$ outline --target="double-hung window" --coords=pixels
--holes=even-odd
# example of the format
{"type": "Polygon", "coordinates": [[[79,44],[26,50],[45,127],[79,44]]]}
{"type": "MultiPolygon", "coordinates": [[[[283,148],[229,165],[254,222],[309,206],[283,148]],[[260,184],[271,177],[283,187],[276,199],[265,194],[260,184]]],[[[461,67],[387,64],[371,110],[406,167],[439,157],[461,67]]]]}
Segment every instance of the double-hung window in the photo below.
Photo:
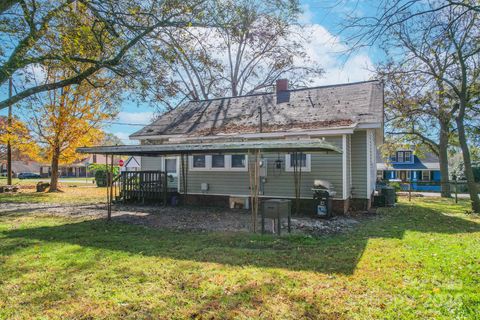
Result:
{"type": "Polygon", "coordinates": [[[411,163],[412,161],[412,152],[410,151],[405,151],[404,154],[404,161],[407,163],[411,163]]]}
{"type": "Polygon", "coordinates": [[[397,151],[397,162],[402,163],[404,162],[404,153],[403,151],[399,151],[398,153],[397,151]]]}
{"type": "Polygon", "coordinates": [[[310,154],[302,153],[298,153],[294,154],[286,154],[285,159],[286,166],[285,167],[285,171],[289,172],[293,172],[295,167],[296,166],[297,166],[297,170],[306,172],[310,172],[311,170],[311,156],[310,154]]]}

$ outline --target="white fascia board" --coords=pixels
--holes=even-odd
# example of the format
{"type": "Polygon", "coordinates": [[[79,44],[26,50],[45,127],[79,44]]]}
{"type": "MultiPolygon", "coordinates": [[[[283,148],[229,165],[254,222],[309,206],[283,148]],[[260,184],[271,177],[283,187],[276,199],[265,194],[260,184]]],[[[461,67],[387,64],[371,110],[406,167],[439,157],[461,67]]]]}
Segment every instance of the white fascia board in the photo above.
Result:
{"type": "Polygon", "coordinates": [[[348,199],[347,180],[347,135],[344,134],[342,137],[342,152],[343,150],[342,157],[342,189],[343,199],[348,199]]]}
{"type": "Polygon", "coordinates": [[[224,134],[212,136],[204,136],[186,137],[182,135],[158,135],[146,136],[130,137],[136,140],[159,139],[169,139],[170,142],[174,142],[194,140],[211,140],[231,138],[280,138],[284,137],[305,135],[308,136],[331,136],[347,134],[353,134],[355,127],[351,126],[353,127],[325,129],[324,130],[304,131],[275,132],[267,133],[257,133],[235,134],[224,134]]]}
{"type": "Polygon", "coordinates": [[[359,123],[356,127],[359,129],[378,129],[382,128],[382,123],[378,122],[373,122],[375,123],[359,123]]]}

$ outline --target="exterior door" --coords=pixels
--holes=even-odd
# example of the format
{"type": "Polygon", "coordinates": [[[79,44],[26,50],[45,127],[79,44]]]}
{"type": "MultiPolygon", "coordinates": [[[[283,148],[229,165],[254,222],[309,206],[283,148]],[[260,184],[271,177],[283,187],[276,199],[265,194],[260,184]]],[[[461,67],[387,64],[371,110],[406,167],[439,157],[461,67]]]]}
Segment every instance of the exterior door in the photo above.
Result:
{"type": "Polygon", "coordinates": [[[407,180],[407,172],[405,171],[400,171],[400,180],[405,181],[407,180]]]}
{"type": "Polygon", "coordinates": [[[162,170],[165,171],[168,177],[168,187],[171,188],[178,188],[179,178],[178,180],[179,168],[179,162],[178,157],[165,157],[162,162],[162,166],[163,166],[162,170]]]}

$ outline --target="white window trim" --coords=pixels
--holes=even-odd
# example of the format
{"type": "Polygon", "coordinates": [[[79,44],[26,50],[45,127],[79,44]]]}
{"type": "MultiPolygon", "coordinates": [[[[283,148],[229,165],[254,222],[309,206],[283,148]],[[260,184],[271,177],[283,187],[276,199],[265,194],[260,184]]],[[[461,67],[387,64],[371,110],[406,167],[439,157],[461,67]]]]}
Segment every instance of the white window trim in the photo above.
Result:
{"type": "Polygon", "coordinates": [[[207,171],[212,172],[232,172],[230,171],[239,172],[248,172],[248,156],[249,155],[245,154],[245,167],[241,168],[236,167],[232,167],[232,162],[231,155],[224,155],[225,159],[225,167],[221,168],[216,168],[212,167],[212,155],[205,155],[205,167],[198,168],[193,166],[193,155],[189,157],[188,161],[189,171],[197,172],[198,171],[203,172],[207,171]]]}
{"type": "Polygon", "coordinates": [[[413,163],[413,152],[409,151],[404,151],[404,163],[413,163]],[[407,161],[407,159],[406,154],[409,153],[410,155],[410,160],[407,161]]]}
{"type": "Polygon", "coordinates": [[[174,156],[171,156],[167,157],[162,157],[161,164],[161,169],[162,171],[166,171],[166,165],[165,161],[168,159],[172,159],[176,160],[176,172],[175,174],[169,173],[169,175],[171,175],[175,177],[178,177],[180,172],[180,161],[179,157],[174,156]]]}
{"type": "Polygon", "coordinates": [[[427,182],[431,181],[431,174],[430,170],[422,170],[421,181],[427,182]],[[425,174],[428,173],[428,175],[427,179],[424,179],[424,174],[425,174]]]}
{"type": "MultiPolygon", "coordinates": [[[[294,168],[295,167],[291,166],[291,155],[289,154],[285,154],[285,171],[288,172],[294,172],[294,168]]],[[[302,166],[301,169],[302,172],[311,172],[311,154],[306,154],[306,166],[302,166]]]]}

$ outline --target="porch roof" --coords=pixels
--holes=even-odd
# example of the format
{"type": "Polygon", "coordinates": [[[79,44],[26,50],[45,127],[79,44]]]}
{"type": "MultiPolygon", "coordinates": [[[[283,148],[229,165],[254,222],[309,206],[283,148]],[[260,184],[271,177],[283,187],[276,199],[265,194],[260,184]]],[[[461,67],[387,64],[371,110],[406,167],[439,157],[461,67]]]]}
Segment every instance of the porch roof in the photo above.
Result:
{"type": "Polygon", "coordinates": [[[76,149],[78,153],[95,154],[122,155],[145,156],[168,155],[176,155],[188,153],[210,153],[215,152],[224,153],[228,152],[239,153],[258,150],[266,152],[311,152],[330,151],[342,153],[342,149],[334,145],[321,139],[306,139],[304,140],[293,140],[251,141],[238,141],[215,143],[189,144],[169,144],[147,145],[131,145],[84,147],[76,149]]]}

